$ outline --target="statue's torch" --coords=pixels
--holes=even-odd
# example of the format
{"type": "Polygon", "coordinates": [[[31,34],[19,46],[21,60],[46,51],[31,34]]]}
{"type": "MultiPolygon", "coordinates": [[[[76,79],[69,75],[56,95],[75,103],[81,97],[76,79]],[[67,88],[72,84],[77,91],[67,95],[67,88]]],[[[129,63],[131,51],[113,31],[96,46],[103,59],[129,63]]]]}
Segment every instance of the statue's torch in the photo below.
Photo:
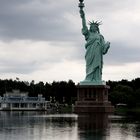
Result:
{"type": "Polygon", "coordinates": [[[78,6],[81,8],[79,9],[83,9],[84,8],[84,4],[83,1],[85,0],[79,0],[79,2],[80,2],[78,6]]]}

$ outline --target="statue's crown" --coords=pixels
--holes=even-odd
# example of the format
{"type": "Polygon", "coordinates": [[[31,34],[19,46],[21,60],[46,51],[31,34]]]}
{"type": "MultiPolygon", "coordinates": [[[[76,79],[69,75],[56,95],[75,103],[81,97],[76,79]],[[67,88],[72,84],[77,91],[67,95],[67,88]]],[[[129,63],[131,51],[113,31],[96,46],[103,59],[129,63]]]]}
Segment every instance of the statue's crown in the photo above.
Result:
{"type": "Polygon", "coordinates": [[[89,25],[91,25],[98,26],[102,24],[101,21],[95,21],[94,23],[94,19],[93,21],[89,21],[89,25]]]}

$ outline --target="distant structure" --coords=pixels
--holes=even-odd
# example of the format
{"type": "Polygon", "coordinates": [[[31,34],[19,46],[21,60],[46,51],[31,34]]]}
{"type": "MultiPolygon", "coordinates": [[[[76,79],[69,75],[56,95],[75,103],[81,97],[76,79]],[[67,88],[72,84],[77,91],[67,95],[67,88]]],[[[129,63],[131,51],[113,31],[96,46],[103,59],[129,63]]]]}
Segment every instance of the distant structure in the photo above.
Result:
{"type": "Polygon", "coordinates": [[[14,90],[11,92],[6,92],[3,96],[2,98],[0,95],[0,110],[11,110],[9,111],[16,110],[39,110],[37,111],[42,110],[46,110],[50,109],[50,101],[46,101],[45,98],[42,97],[42,94],[39,94],[38,97],[30,97],[28,96],[28,92],[21,92],[18,90],[14,90]]]}

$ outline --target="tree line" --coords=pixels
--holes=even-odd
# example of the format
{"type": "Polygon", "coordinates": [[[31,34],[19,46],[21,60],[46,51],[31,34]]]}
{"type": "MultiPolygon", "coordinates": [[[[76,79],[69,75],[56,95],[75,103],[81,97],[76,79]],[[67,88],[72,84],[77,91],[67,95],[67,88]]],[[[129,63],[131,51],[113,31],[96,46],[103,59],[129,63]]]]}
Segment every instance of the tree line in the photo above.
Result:
{"type": "Polygon", "coordinates": [[[131,108],[132,107],[134,107],[139,106],[140,108],[140,78],[135,78],[137,79],[134,79],[130,81],[126,80],[116,81],[109,81],[106,83],[110,86],[109,95],[109,100],[113,103],[111,104],[115,105],[119,103],[127,104],[127,106],[131,108]]]}
{"type": "Polygon", "coordinates": [[[28,95],[31,97],[35,97],[39,95],[37,94],[42,94],[45,99],[47,100],[51,100],[53,102],[65,103],[69,104],[73,104],[75,102],[77,95],[76,91],[76,87],[75,83],[71,80],[67,81],[69,82],[64,81],[60,81],[58,82],[54,81],[51,83],[45,82],[47,83],[45,83],[41,81],[37,83],[33,80],[29,83],[28,81],[21,81],[18,79],[14,80],[10,79],[5,79],[7,80],[0,80],[0,96],[4,96],[2,95],[6,92],[10,92],[14,89],[18,89],[19,90],[22,92],[28,92],[28,95]]]}
{"type": "MultiPolygon", "coordinates": [[[[46,99],[47,100],[51,100],[52,102],[65,103],[70,104],[74,104],[77,98],[76,85],[72,80],[66,81],[60,81],[58,82],[54,81],[51,83],[45,82],[47,83],[41,82],[35,83],[35,81],[33,79],[30,83],[26,81],[21,81],[18,79],[14,80],[10,79],[6,79],[4,80],[0,80],[0,96],[4,96],[2,95],[7,91],[11,91],[14,89],[18,89],[21,91],[30,93],[29,94],[29,96],[38,96],[38,94],[42,94],[46,99]]],[[[130,107],[140,106],[140,78],[137,78],[130,81],[126,80],[116,81],[107,81],[107,85],[111,86],[110,87],[109,92],[109,100],[113,103],[111,104],[115,105],[119,103],[127,104],[129,108],[130,107]]]]}

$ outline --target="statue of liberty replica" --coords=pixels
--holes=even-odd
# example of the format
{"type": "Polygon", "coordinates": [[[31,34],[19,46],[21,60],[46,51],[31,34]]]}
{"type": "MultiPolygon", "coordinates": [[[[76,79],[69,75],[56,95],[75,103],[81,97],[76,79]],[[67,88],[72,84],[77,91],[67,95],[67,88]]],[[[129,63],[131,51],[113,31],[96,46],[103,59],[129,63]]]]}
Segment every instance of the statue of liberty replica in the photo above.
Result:
{"type": "Polygon", "coordinates": [[[109,42],[105,42],[104,38],[100,33],[99,27],[100,23],[101,22],[93,21],[89,22],[90,27],[89,30],[86,24],[85,14],[83,10],[84,5],[83,2],[82,4],[83,0],[80,0],[80,5],[79,3],[80,11],[80,15],[82,19],[82,24],[83,28],[82,29],[82,33],[85,37],[86,42],[85,46],[86,50],[85,58],[86,62],[86,77],[84,81],[79,84],[93,84],[97,85],[99,84],[103,84],[102,81],[102,77],[103,59],[103,55],[106,54],[110,46],[110,44],[109,42]]]}
{"type": "Polygon", "coordinates": [[[83,0],[79,0],[80,15],[82,20],[82,34],[84,35],[86,42],[85,46],[86,52],[85,56],[86,64],[86,75],[85,80],[79,83],[77,87],[77,91],[78,101],[76,102],[75,111],[77,113],[94,113],[101,112],[99,113],[113,112],[113,106],[111,106],[111,104],[108,100],[108,92],[109,86],[106,85],[102,80],[103,57],[103,55],[107,53],[110,46],[110,42],[105,42],[104,38],[100,33],[99,27],[101,23],[97,21],[92,20],[94,21],[89,22],[89,30],[86,24],[86,20],[84,10],[83,12],[84,5],[83,0]]]}

